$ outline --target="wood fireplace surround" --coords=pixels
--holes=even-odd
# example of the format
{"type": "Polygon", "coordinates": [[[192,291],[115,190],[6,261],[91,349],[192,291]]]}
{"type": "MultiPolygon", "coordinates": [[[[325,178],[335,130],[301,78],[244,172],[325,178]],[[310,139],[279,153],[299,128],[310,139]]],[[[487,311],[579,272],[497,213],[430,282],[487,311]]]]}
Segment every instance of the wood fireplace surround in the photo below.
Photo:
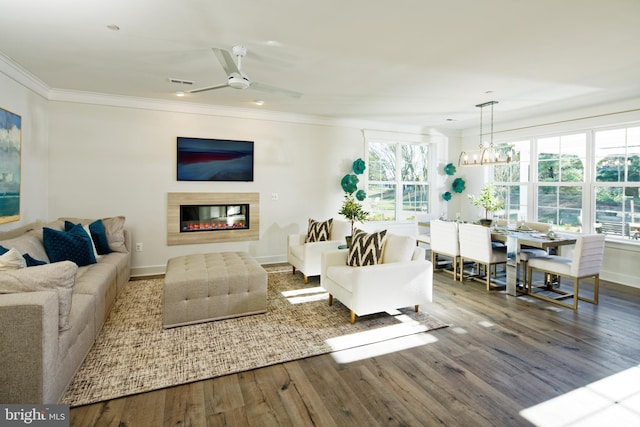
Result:
{"type": "Polygon", "coordinates": [[[259,240],[259,193],[207,193],[184,192],[180,193],[168,193],[167,202],[167,245],[175,245],[233,242],[255,240],[259,240]],[[181,207],[195,207],[193,206],[212,207],[233,207],[234,213],[238,213],[235,207],[239,207],[243,217],[239,220],[226,222],[226,219],[218,218],[203,225],[196,225],[194,221],[185,221],[181,216],[181,207]],[[193,230],[192,224],[198,230],[193,230]]]}

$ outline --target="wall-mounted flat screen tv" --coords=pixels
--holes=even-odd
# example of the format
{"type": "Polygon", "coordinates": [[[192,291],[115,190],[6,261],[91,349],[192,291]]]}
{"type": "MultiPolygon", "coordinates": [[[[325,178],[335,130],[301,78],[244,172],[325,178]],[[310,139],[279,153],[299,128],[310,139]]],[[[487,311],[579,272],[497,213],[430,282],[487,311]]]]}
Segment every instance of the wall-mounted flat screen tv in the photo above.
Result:
{"type": "Polygon", "coordinates": [[[254,181],[254,141],[249,141],[177,137],[177,181],[254,181]]]}

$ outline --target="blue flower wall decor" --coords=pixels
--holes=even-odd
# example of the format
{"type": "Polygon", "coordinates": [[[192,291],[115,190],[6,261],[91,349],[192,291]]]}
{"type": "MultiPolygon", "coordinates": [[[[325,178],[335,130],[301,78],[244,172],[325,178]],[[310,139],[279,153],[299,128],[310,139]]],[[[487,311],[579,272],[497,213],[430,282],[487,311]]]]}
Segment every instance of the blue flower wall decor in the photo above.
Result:
{"type": "Polygon", "coordinates": [[[360,158],[359,158],[353,162],[352,168],[355,174],[359,175],[363,173],[366,168],[365,162],[360,158]]]}
{"type": "Polygon", "coordinates": [[[345,193],[351,194],[355,191],[356,191],[359,180],[357,176],[353,174],[347,174],[342,178],[341,183],[342,189],[343,189],[345,193]]]}
{"type": "Polygon", "coordinates": [[[465,187],[465,181],[461,178],[457,178],[453,181],[452,186],[452,190],[456,193],[461,193],[464,191],[465,187]]]}
{"type": "Polygon", "coordinates": [[[456,171],[456,167],[452,163],[448,163],[444,168],[444,170],[445,174],[450,176],[454,175],[456,171]]]}
{"type": "Polygon", "coordinates": [[[366,192],[363,190],[358,190],[355,195],[355,196],[358,201],[362,201],[365,200],[366,196],[366,192]]]}

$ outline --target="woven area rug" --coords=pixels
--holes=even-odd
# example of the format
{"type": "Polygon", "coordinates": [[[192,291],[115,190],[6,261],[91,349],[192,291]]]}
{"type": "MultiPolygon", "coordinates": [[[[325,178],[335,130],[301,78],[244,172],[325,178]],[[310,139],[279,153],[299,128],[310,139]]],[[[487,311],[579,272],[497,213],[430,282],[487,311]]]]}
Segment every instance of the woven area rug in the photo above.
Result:
{"type": "MultiPolygon", "coordinates": [[[[360,344],[350,335],[375,329],[395,331],[390,335],[409,335],[447,326],[423,312],[415,313],[412,309],[402,310],[402,316],[395,316],[385,313],[359,317],[354,325],[349,324],[349,310],[335,299],[332,307],[327,304],[328,294],[319,287],[319,278],[313,278],[305,285],[300,274],[292,275],[289,267],[286,271],[270,268],[268,276],[267,313],[181,327],[166,330],[162,328],[162,279],[131,281],[118,299],[95,343],[63,397],[61,403],[77,406],[243,371],[330,352],[336,348],[331,345],[332,339],[352,347],[360,344]],[[398,332],[394,327],[400,323],[410,324],[398,332]]],[[[391,338],[388,334],[381,334],[379,341],[391,338]]]]}

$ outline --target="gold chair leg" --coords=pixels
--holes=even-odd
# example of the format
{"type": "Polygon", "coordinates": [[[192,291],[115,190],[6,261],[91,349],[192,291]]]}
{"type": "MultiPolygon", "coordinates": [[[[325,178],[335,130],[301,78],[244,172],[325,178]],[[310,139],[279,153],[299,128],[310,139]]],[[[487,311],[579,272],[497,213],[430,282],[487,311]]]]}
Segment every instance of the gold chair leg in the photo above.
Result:
{"type": "Polygon", "coordinates": [[[414,309],[415,307],[415,312],[418,312],[419,310],[419,305],[415,305],[414,309]]]}
{"type": "Polygon", "coordinates": [[[304,283],[307,284],[308,284],[308,276],[304,275],[304,283]]]}
{"type": "Polygon", "coordinates": [[[294,266],[292,266],[292,274],[295,274],[296,272],[296,267],[294,266]]]}
{"type": "Polygon", "coordinates": [[[491,285],[490,287],[491,279],[491,265],[486,265],[485,268],[486,284],[486,288],[488,292],[491,290],[491,285]]]}
{"type": "Polygon", "coordinates": [[[353,324],[355,323],[356,316],[354,311],[352,309],[350,312],[350,323],[353,324]]]}
{"type": "Polygon", "coordinates": [[[328,303],[329,301],[329,306],[332,306],[333,302],[333,295],[331,294],[329,294],[329,298],[328,303]]]}

